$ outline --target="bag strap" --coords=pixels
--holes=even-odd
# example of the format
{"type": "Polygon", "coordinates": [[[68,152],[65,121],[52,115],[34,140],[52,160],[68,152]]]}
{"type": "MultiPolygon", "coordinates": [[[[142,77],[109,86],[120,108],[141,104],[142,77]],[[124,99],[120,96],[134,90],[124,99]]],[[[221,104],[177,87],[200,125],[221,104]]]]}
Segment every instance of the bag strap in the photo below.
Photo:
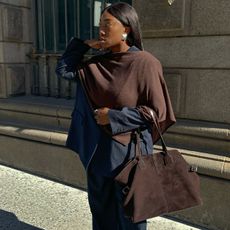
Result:
{"type": "Polygon", "coordinates": [[[162,148],[163,152],[167,153],[167,148],[161,132],[160,129],[159,124],[156,118],[154,111],[152,109],[148,108],[153,121],[157,131],[160,137],[161,143],[162,148]]]}
{"type": "MultiPolygon", "coordinates": [[[[163,151],[163,153],[167,154],[167,148],[161,132],[160,129],[159,124],[156,118],[154,111],[152,109],[148,108],[150,114],[152,118],[153,122],[160,137],[162,149],[163,151]]],[[[140,135],[141,131],[138,129],[134,132],[135,148],[136,148],[135,152],[135,156],[139,156],[143,154],[142,153],[140,143],[140,135]]]]}

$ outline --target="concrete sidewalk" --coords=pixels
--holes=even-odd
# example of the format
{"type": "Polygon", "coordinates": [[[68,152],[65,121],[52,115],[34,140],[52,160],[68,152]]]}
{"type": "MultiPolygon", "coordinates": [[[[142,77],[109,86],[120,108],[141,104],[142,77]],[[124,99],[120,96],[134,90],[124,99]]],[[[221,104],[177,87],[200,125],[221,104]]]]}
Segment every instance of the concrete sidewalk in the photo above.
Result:
{"type": "MultiPolygon", "coordinates": [[[[91,230],[91,216],[88,205],[86,192],[75,188],[22,172],[11,168],[0,165],[0,230],[37,230],[41,229],[50,230],[91,230]]],[[[148,230],[192,230],[203,229],[201,228],[196,228],[162,217],[156,217],[158,218],[153,218],[148,221],[148,230]]]]}

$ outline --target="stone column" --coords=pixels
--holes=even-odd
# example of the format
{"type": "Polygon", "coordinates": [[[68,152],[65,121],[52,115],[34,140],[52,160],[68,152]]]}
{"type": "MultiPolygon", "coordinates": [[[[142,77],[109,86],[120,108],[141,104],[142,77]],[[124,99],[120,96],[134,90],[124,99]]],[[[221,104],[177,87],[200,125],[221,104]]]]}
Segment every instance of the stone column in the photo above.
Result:
{"type": "Polygon", "coordinates": [[[7,97],[25,94],[29,94],[30,90],[29,75],[30,68],[29,67],[29,60],[26,55],[29,53],[32,45],[32,39],[31,30],[34,26],[31,25],[31,0],[0,0],[0,98],[7,98],[7,97]]]}

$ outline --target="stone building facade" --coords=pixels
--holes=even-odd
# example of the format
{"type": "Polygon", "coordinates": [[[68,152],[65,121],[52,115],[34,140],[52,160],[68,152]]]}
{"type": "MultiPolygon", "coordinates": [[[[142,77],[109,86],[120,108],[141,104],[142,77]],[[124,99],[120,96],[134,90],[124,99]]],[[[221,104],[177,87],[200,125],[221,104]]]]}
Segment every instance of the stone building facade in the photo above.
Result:
{"type": "MultiPolygon", "coordinates": [[[[171,7],[166,0],[134,0],[132,4],[138,11],[142,28],[145,48],[160,60],[164,69],[164,74],[178,122],[165,135],[166,141],[169,146],[178,148],[188,162],[198,166],[198,171],[201,177],[201,185],[204,204],[202,206],[172,214],[193,223],[206,226],[211,229],[225,230],[230,229],[228,221],[230,214],[229,204],[230,176],[230,24],[227,20],[230,14],[230,0],[175,0],[171,7]]],[[[37,19],[33,0],[0,0],[0,159],[0,163],[76,186],[86,188],[84,171],[77,155],[63,147],[70,120],[70,116],[74,100],[67,100],[63,97],[71,98],[74,94],[74,85],[64,82],[57,81],[54,71],[58,53],[38,53],[36,49],[36,37],[39,30],[35,27],[37,19]]]]}

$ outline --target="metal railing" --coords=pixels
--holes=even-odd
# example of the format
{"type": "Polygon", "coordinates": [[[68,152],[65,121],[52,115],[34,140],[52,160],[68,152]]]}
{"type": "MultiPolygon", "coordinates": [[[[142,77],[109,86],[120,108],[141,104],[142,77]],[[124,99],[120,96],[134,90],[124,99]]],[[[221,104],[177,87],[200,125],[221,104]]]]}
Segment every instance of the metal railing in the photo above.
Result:
{"type": "Polygon", "coordinates": [[[73,81],[69,81],[62,79],[58,78],[55,72],[57,61],[60,56],[61,55],[55,54],[33,54],[29,57],[31,58],[31,95],[44,96],[70,99],[75,97],[76,91],[75,82],[73,81]]]}
{"type": "MultiPolygon", "coordinates": [[[[55,71],[57,61],[63,52],[69,40],[72,36],[81,37],[82,39],[91,38],[97,29],[93,23],[94,18],[93,17],[94,0],[34,0],[34,9],[36,17],[36,29],[35,33],[37,38],[35,46],[36,47],[29,56],[31,61],[31,95],[45,96],[70,99],[75,97],[76,89],[74,81],[68,81],[57,77],[55,71]]],[[[102,3],[105,0],[98,0],[102,3]]]]}

